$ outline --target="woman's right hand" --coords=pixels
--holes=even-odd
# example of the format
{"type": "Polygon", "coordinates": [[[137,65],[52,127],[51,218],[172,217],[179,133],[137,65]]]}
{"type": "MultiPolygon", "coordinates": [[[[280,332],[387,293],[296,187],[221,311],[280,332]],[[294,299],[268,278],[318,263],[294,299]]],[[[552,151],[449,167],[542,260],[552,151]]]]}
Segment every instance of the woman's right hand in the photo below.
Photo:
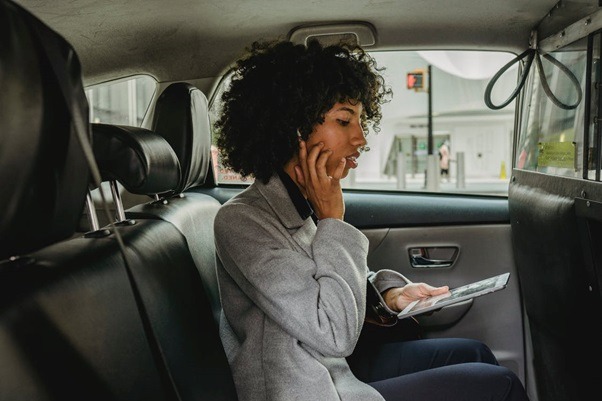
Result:
{"type": "Polygon", "coordinates": [[[420,282],[412,282],[414,283],[409,283],[402,287],[394,287],[387,290],[382,294],[383,298],[390,309],[399,312],[401,311],[412,302],[416,300],[431,296],[442,295],[449,291],[449,286],[434,287],[428,284],[420,282]]]}
{"type": "Polygon", "coordinates": [[[342,189],[340,183],[346,162],[344,158],[338,164],[336,170],[331,172],[327,171],[326,166],[327,160],[332,154],[332,150],[328,149],[323,149],[324,143],[320,142],[312,146],[308,153],[306,141],[299,140],[299,164],[295,167],[295,171],[298,184],[302,187],[302,190],[314,209],[318,219],[333,218],[342,220],[344,215],[345,208],[343,198],[342,189]]]}

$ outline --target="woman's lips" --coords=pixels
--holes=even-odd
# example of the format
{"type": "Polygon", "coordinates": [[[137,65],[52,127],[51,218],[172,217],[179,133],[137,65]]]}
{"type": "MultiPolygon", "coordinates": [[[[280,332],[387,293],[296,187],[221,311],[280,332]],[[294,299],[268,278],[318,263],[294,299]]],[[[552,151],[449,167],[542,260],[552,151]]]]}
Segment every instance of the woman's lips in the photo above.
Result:
{"type": "Polygon", "coordinates": [[[359,157],[359,153],[358,155],[357,153],[346,157],[346,167],[355,169],[358,166],[357,157],[359,157]]]}

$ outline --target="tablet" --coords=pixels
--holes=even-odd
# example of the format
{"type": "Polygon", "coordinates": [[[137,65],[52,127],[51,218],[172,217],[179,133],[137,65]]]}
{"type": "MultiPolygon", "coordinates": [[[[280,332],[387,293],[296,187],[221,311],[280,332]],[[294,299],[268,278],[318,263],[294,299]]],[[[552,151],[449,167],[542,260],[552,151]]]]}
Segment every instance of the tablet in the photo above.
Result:
{"type": "Polygon", "coordinates": [[[446,306],[500,290],[506,287],[510,273],[505,273],[459,287],[454,288],[443,294],[431,297],[423,298],[415,301],[411,303],[396,316],[400,319],[439,309],[446,306]]]}

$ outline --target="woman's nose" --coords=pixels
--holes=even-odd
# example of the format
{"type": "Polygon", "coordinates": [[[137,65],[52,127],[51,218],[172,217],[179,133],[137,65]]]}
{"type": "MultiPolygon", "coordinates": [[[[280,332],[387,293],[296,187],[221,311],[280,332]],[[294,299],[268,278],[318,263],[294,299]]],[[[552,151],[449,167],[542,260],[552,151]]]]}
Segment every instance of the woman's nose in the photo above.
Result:
{"type": "Polygon", "coordinates": [[[357,129],[353,130],[351,141],[352,145],[359,148],[364,147],[367,143],[364,132],[361,126],[358,126],[357,129]]]}

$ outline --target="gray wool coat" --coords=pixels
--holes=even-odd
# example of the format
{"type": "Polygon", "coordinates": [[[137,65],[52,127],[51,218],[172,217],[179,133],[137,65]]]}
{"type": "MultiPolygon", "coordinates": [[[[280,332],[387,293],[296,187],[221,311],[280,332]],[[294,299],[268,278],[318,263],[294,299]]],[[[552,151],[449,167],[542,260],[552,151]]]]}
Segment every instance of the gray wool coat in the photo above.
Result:
{"type": "Polygon", "coordinates": [[[368,240],[360,231],[347,223],[336,219],[320,220],[316,226],[310,218],[302,220],[281,180],[275,174],[266,185],[258,180],[222,206],[216,217],[214,226],[217,250],[220,261],[217,272],[223,309],[220,333],[233,374],[240,401],[291,401],[296,400],[319,401],[382,401],[382,397],[375,389],[354,377],[345,359],[354,349],[364,321],[366,305],[366,281],[368,276],[380,291],[406,283],[405,277],[391,270],[369,271],[367,265],[368,240]]]}

